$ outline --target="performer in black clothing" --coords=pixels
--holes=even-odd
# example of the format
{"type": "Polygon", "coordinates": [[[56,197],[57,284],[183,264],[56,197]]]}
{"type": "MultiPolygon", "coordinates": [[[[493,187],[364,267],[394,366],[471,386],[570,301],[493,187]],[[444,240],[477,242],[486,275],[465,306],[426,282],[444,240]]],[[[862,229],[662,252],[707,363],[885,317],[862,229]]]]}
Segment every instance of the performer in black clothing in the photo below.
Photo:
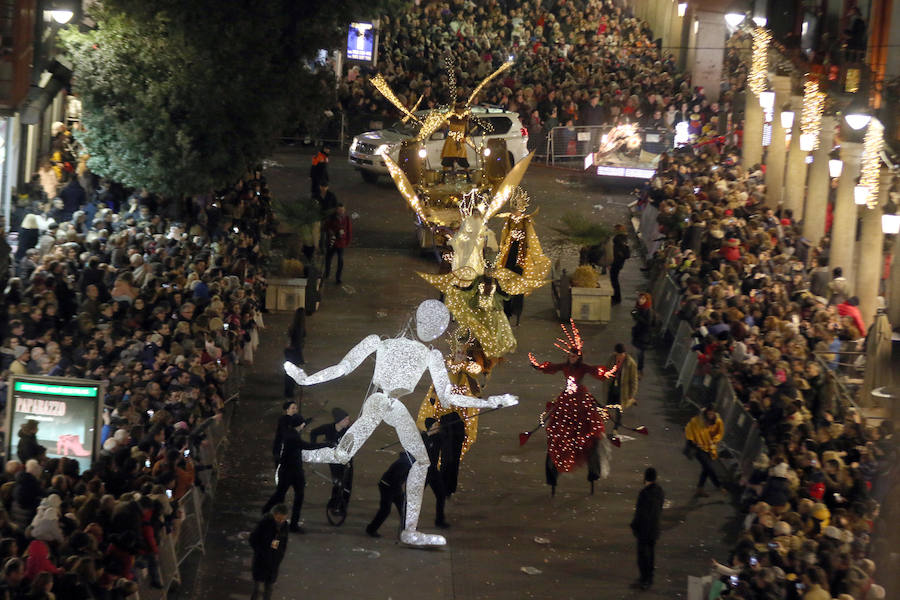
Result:
{"type": "Polygon", "coordinates": [[[272,451],[273,460],[276,466],[280,463],[281,459],[283,442],[282,437],[282,433],[286,428],[290,427],[299,411],[298,403],[292,400],[288,400],[283,403],[283,415],[277,420],[275,435],[273,442],[272,451]]]}
{"type": "MultiPolygon", "coordinates": [[[[325,443],[331,447],[336,447],[351,423],[350,417],[343,409],[336,407],[331,410],[334,422],[317,427],[310,432],[310,439],[313,444],[317,443],[320,436],[324,438],[325,443]]],[[[353,475],[353,464],[352,459],[346,464],[329,464],[333,485],[330,503],[335,506],[339,505],[339,500],[343,495],[343,506],[347,506],[351,495],[353,475]]]]}
{"type": "Polygon", "coordinates": [[[287,506],[279,504],[259,522],[249,537],[249,542],[253,550],[252,573],[254,584],[251,600],[258,599],[261,583],[264,587],[263,600],[271,600],[273,585],[277,578],[279,566],[285,554],[288,538],[286,523],[287,517],[287,506]]]}
{"type": "Polygon", "coordinates": [[[633,519],[630,526],[637,540],[637,560],[640,572],[640,579],[632,586],[647,590],[652,584],[654,567],[654,558],[655,544],[660,534],[660,522],[664,499],[664,491],[656,482],[657,474],[653,466],[645,469],[644,480],[644,486],[639,493],[633,519]]]}
{"type": "Polygon", "coordinates": [[[305,476],[303,469],[301,451],[326,447],[328,444],[314,444],[304,441],[301,437],[300,433],[307,423],[298,413],[290,416],[286,414],[279,419],[279,431],[276,436],[276,440],[280,439],[281,447],[276,473],[277,489],[262,509],[263,513],[267,512],[275,505],[283,502],[289,487],[293,487],[294,493],[290,525],[290,532],[305,533],[299,525],[300,515],[304,496],[305,476]]]}
{"type": "Polygon", "coordinates": [[[430,486],[435,496],[436,502],[435,526],[441,528],[448,528],[449,524],[445,518],[444,510],[447,494],[444,479],[437,467],[442,446],[442,426],[440,422],[432,417],[425,419],[426,431],[422,432],[422,436],[430,462],[427,473],[426,484],[430,486]]]}
{"type": "Polygon", "coordinates": [[[401,522],[404,523],[404,512],[405,494],[404,485],[414,460],[407,452],[403,451],[384,473],[379,481],[380,503],[378,511],[366,529],[366,533],[372,537],[381,537],[378,530],[390,513],[392,503],[397,507],[401,522]]]}
{"type": "Polygon", "coordinates": [[[621,290],[619,280],[619,275],[626,261],[630,256],[630,249],[628,243],[628,236],[624,225],[618,223],[614,229],[615,233],[613,237],[613,252],[612,261],[610,267],[610,279],[613,290],[613,295],[611,299],[612,304],[617,304],[621,302],[621,290]]]}

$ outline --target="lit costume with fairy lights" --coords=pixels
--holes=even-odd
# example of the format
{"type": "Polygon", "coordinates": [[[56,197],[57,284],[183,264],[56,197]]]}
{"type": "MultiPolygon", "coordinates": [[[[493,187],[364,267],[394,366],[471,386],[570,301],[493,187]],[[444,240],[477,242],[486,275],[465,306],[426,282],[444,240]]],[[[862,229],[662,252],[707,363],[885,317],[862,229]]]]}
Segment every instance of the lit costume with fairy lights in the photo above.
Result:
{"type": "Polygon", "coordinates": [[[382,340],[376,335],[370,335],[357,344],[339,363],[311,375],[289,362],[284,363],[285,372],[300,385],[314,385],[344,376],[352,372],[373,352],[377,358],[371,385],[377,390],[364,401],[359,418],[349,427],[336,447],[305,451],[302,455],[305,462],[347,464],[382,421],[394,428],[404,449],[415,459],[406,482],[407,499],[405,525],[399,539],[405,544],[417,546],[435,546],[447,544],[444,536],[420,533],[417,529],[427,471],[430,463],[421,435],[409,411],[398,398],[412,393],[425,371],[430,373],[438,397],[444,404],[480,408],[493,408],[518,404],[517,397],[507,394],[482,399],[455,393],[449,379],[441,352],[427,347],[423,342],[430,342],[442,335],[449,324],[450,316],[446,306],[437,300],[426,300],[419,305],[414,320],[399,337],[382,340]]]}
{"type": "Polygon", "coordinates": [[[460,207],[462,225],[450,240],[452,249],[451,272],[444,274],[418,274],[444,294],[446,304],[461,327],[467,328],[480,345],[487,359],[498,359],[516,350],[516,340],[503,309],[503,302],[513,295],[526,295],[545,284],[550,261],[540,255],[546,262],[535,260],[535,265],[519,274],[504,267],[490,267],[485,262],[484,249],[490,234],[488,221],[509,197],[522,198],[526,194],[517,186],[509,189],[505,197],[497,194],[489,204],[478,192],[467,193],[460,207]]]}
{"type": "MultiPolygon", "coordinates": [[[[551,261],[543,252],[533,224],[537,211],[531,214],[526,213],[529,202],[528,196],[519,188],[515,188],[509,202],[513,211],[508,215],[501,234],[500,248],[496,263],[512,272],[533,280],[542,280],[546,278],[551,266],[551,261]]],[[[516,326],[519,324],[524,303],[524,294],[514,294],[504,304],[504,311],[507,317],[516,316],[516,326]]]]}
{"type": "Polygon", "coordinates": [[[555,346],[568,353],[568,360],[564,363],[538,362],[533,354],[529,353],[529,360],[536,369],[546,374],[551,374],[562,371],[566,378],[566,386],[556,399],[547,403],[545,412],[541,416],[541,424],[546,427],[548,450],[546,462],[546,480],[554,495],[559,471],[569,472],[584,463],[588,463],[588,478],[593,494],[594,480],[608,476],[610,443],[605,434],[604,422],[609,418],[605,408],[598,406],[595,399],[581,382],[586,374],[601,380],[613,378],[617,368],[608,369],[584,363],[582,356],[583,342],[574,321],[570,321],[572,330],[570,334],[562,324],[566,339],[558,338],[555,346]]]}

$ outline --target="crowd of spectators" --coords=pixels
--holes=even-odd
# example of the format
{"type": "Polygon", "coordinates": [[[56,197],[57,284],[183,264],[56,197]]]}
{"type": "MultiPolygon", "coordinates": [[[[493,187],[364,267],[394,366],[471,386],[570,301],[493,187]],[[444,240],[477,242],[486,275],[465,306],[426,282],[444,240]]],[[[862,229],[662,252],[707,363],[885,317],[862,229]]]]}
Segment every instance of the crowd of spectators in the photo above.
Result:
{"type": "Polygon", "coordinates": [[[870,558],[885,541],[885,522],[876,518],[891,482],[898,450],[891,422],[869,426],[849,401],[840,399],[827,375],[839,367],[836,353],[849,345],[856,349],[866,333],[865,325],[840,269],[828,269],[828,237],[817,243],[805,239],[791,212],[766,205],[762,170],[742,168],[733,149],[704,146],[695,151],[687,148],[662,157],[656,176],[642,196],[643,203],[658,208],[658,240],[662,242],[651,260],[655,268],[670,275],[684,293],[677,315],[689,323],[695,333],[699,379],[728,376],[738,399],[757,422],[766,447],[740,482],[746,525],[728,561],[714,566],[730,598],[747,600],[794,599],[814,600],[835,598],[861,600],[885,597],[883,588],[874,583],[875,564],[870,558]]]}
{"type": "MultiPolygon", "coordinates": [[[[422,1],[400,15],[381,18],[381,52],[372,73],[381,73],[404,104],[411,108],[422,95],[421,110],[448,104],[451,93],[445,60],[452,57],[459,98],[466,98],[473,88],[511,56],[516,66],[486,86],[478,101],[517,112],[530,133],[531,144],[537,144],[553,127],[572,125],[612,125],[623,122],[636,122],[642,126],[671,129],[678,121],[688,121],[694,126],[725,134],[734,92],[743,88],[746,72],[742,67],[727,71],[720,102],[707,101],[703,88],[691,88],[689,76],[679,71],[672,53],[659,45],[647,23],[635,18],[618,0],[524,0],[520,2],[422,1]]],[[[368,81],[369,71],[354,65],[337,88],[342,108],[352,115],[398,116],[397,112],[368,81]]],[[[729,42],[729,55],[738,66],[739,49],[746,45],[744,33],[729,42]]]]}
{"type": "MultiPolygon", "coordinates": [[[[68,376],[105,382],[101,453],[91,465],[90,450],[83,439],[44,439],[39,421],[30,420],[4,435],[12,436],[12,450],[0,479],[0,598],[122,598],[136,591],[138,582],[161,586],[157,555],[163,533],[177,538],[185,495],[202,480],[197,474],[207,466],[194,461],[208,443],[208,426],[221,418],[235,364],[251,364],[262,322],[266,247],[274,226],[265,178],[257,171],[223,192],[179,201],[127,190],[94,177],[85,168],[65,126],[57,124],[51,159],[43,162],[30,195],[22,195],[12,220],[18,243],[7,270],[0,272],[4,317],[0,321],[1,403],[10,374],[68,376]]],[[[4,238],[0,252],[8,257],[11,249],[4,238]]]]}

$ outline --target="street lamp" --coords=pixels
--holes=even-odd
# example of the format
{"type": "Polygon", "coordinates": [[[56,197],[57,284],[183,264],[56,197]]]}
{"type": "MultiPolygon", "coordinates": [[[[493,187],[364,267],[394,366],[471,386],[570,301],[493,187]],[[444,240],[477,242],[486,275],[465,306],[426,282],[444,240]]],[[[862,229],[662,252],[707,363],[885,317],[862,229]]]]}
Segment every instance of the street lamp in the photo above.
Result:
{"type": "Polygon", "coordinates": [[[780,115],[781,124],[782,128],[789,131],[792,127],[795,115],[795,113],[791,110],[783,110],[780,115]]]}
{"type": "Polygon", "coordinates": [[[897,214],[898,210],[898,204],[894,201],[898,194],[894,192],[889,192],[887,201],[882,208],[883,212],[882,217],[882,230],[884,234],[888,234],[895,235],[900,233],[900,214],[897,214]]]}
{"type": "Polygon", "coordinates": [[[890,234],[895,235],[900,233],[900,214],[886,214],[888,213],[882,215],[882,230],[884,234],[890,234]]]}
{"type": "Polygon", "coordinates": [[[684,17],[686,13],[686,11],[688,4],[687,2],[679,2],[677,6],[677,14],[679,18],[684,17]]]}
{"type": "Polygon", "coordinates": [[[738,27],[744,20],[746,16],[744,13],[734,12],[728,12],[724,17],[727,24],[733,29],[738,27]]]}
{"type": "Polygon", "coordinates": [[[842,160],[838,158],[830,158],[828,161],[829,176],[832,178],[837,178],[841,176],[843,164],[842,160]]]}
{"type": "Polygon", "coordinates": [[[872,118],[869,112],[867,102],[862,94],[857,94],[846,110],[844,118],[848,126],[852,129],[856,131],[862,130],[868,125],[872,118]]]}
{"type": "Polygon", "coordinates": [[[61,25],[68,23],[73,18],[74,13],[71,1],[63,0],[51,0],[46,7],[45,12],[52,20],[61,25]]]}
{"type": "Polygon", "coordinates": [[[753,17],[752,20],[758,27],[765,27],[767,23],[767,17],[758,16],[757,17],[753,17]]]}
{"type": "Polygon", "coordinates": [[[774,107],[775,97],[775,93],[772,91],[764,91],[759,94],[759,103],[762,108],[767,112],[772,111],[774,107]]]}
{"type": "Polygon", "coordinates": [[[799,145],[801,150],[805,152],[810,152],[815,148],[815,144],[816,138],[815,134],[809,133],[802,133],[799,137],[799,145]]]}
{"type": "Polygon", "coordinates": [[[870,190],[869,186],[857,184],[854,188],[854,201],[856,205],[866,205],[868,201],[870,190]]]}

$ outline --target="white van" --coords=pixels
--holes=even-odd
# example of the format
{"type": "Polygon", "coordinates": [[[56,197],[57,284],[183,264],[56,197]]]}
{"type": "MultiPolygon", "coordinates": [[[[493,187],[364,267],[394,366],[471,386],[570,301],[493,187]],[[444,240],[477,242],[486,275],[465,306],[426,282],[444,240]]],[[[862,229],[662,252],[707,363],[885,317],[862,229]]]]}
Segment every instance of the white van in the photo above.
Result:
{"type": "MultiPolygon", "coordinates": [[[[417,135],[419,127],[416,123],[398,122],[386,129],[362,133],[354,137],[349,149],[349,162],[360,171],[363,179],[367,182],[375,182],[380,174],[389,174],[381,154],[387,153],[395,162],[398,158],[400,143],[417,135]]],[[[496,107],[486,106],[474,106],[470,110],[479,120],[489,122],[491,130],[485,133],[477,122],[473,123],[470,133],[473,143],[479,147],[485,144],[487,139],[500,138],[505,139],[509,155],[510,167],[527,155],[528,130],[521,124],[518,114],[496,107]]],[[[438,130],[430,136],[426,143],[428,169],[441,170],[441,154],[445,137],[445,130],[438,130]]],[[[475,151],[470,145],[467,150],[469,163],[472,168],[476,168],[475,151]]],[[[418,111],[414,114],[418,117],[424,117],[429,111],[418,111]]]]}

